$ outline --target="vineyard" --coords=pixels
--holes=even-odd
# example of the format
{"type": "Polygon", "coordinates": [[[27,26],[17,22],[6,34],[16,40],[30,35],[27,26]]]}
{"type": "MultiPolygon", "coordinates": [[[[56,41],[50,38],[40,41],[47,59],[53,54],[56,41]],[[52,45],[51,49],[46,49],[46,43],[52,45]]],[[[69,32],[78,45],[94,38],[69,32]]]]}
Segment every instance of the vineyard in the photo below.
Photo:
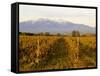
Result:
{"type": "Polygon", "coordinates": [[[23,35],[19,35],[19,70],[22,71],[30,71],[45,70],[62,69],[80,68],[82,68],[95,67],[96,65],[96,38],[94,37],[69,37],[63,36],[65,37],[61,36],[31,36],[23,35]]]}

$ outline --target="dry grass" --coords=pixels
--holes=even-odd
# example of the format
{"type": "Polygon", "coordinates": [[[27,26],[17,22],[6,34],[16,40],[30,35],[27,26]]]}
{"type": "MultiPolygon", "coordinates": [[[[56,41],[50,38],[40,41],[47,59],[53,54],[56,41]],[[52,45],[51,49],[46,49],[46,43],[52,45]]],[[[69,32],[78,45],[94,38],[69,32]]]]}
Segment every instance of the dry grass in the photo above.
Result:
{"type": "Polygon", "coordinates": [[[95,67],[96,65],[96,41],[95,37],[69,37],[53,36],[32,36],[20,35],[19,38],[19,70],[22,71],[29,71],[44,70],[61,69],[78,68],[82,68],[95,67]]]}

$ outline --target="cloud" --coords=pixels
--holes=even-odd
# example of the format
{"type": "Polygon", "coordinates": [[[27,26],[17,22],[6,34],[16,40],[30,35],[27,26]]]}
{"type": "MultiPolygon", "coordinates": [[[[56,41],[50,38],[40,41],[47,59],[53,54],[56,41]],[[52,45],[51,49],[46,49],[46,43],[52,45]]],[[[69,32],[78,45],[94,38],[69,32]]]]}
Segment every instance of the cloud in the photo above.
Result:
{"type": "Polygon", "coordinates": [[[95,16],[96,12],[95,11],[97,10],[93,9],[89,9],[83,8],[78,8],[64,7],[57,7],[43,6],[28,5],[20,5],[20,13],[19,11],[20,17],[20,22],[23,21],[31,20],[35,20],[41,18],[46,18],[56,20],[73,21],[71,22],[85,24],[92,26],[93,27],[97,26],[95,25],[95,21],[96,19],[95,18],[96,14],[95,16]]]}

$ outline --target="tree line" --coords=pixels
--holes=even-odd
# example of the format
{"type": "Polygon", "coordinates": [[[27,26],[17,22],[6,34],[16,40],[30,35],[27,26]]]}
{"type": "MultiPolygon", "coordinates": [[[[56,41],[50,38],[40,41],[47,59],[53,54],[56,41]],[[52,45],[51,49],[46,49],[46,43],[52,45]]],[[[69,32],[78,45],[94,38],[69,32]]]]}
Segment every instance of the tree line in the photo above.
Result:
{"type": "Polygon", "coordinates": [[[35,36],[70,36],[74,37],[87,36],[95,36],[95,34],[89,33],[83,34],[81,35],[79,31],[75,30],[74,29],[70,35],[58,33],[54,34],[52,34],[48,32],[44,32],[36,33],[24,32],[20,32],[18,33],[22,35],[35,36]]]}

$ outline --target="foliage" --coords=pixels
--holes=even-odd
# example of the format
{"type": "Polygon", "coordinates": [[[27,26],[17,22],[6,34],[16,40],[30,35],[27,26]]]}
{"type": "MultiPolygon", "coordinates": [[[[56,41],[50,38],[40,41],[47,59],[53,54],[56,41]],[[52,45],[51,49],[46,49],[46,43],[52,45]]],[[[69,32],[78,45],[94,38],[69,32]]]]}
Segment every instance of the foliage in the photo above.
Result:
{"type": "Polygon", "coordinates": [[[75,37],[80,36],[80,32],[78,31],[74,31],[76,30],[72,31],[72,36],[75,37]]]}

